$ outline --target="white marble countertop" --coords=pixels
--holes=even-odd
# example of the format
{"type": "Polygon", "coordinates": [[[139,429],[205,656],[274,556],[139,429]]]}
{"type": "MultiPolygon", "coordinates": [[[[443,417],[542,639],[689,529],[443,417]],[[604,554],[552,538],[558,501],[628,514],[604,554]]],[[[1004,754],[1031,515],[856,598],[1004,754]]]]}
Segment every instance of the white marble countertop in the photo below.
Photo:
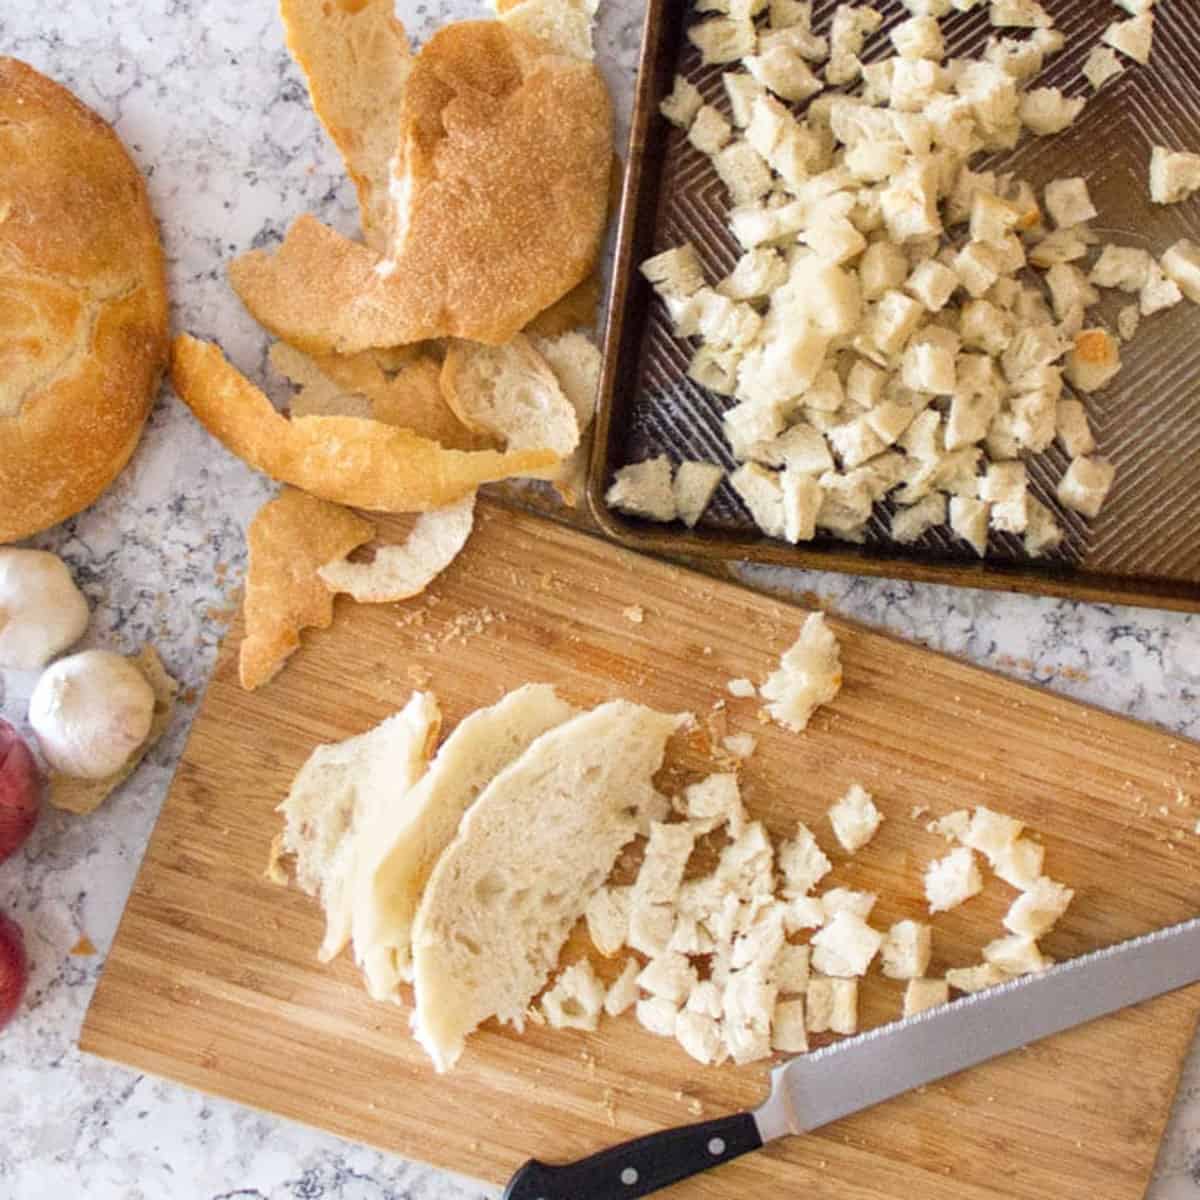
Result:
{"type": "MultiPolygon", "coordinates": [[[[168,735],[125,788],[90,819],[48,814],[23,852],[0,867],[0,907],[22,923],[33,964],[31,987],[20,1018],[0,1039],[0,1192],[2,1200],[132,1200],[170,1196],[174,1200],[379,1200],[484,1196],[485,1188],[80,1055],[76,1043],[81,1022],[214,657],[244,563],[243,528],[269,490],[266,482],[216,446],[165,389],[133,464],[95,508],[37,541],[66,555],[95,607],[91,641],[124,650],[151,638],[185,688],[185,703],[168,735]],[[71,954],[84,936],[96,946],[94,955],[71,954]]],[[[221,341],[240,366],[262,377],[266,342],[224,282],[229,255],[280,233],[293,215],[308,210],[350,232],[355,224],[352,195],[336,156],[319,131],[268,0],[7,0],[0,7],[0,53],[17,55],[70,86],[114,124],[147,176],[169,253],[175,325],[221,341]]],[[[1200,739],[1200,618],[827,575],[794,573],[786,581],[843,613],[1022,678],[1200,739]]],[[[1193,1054],[1150,1196],[1155,1200],[1200,1200],[1200,1055],[1193,1054]]],[[[640,25],[640,6],[631,0],[608,0],[600,36],[602,59],[623,113],[628,110],[640,25]]],[[[446,19],[472,15],[468,0],[436,8],[401,0],[399,13],[418,40],[446,19]]],[[[0,675],[0,712],[20,722],[32,680],[0,675]]]]}

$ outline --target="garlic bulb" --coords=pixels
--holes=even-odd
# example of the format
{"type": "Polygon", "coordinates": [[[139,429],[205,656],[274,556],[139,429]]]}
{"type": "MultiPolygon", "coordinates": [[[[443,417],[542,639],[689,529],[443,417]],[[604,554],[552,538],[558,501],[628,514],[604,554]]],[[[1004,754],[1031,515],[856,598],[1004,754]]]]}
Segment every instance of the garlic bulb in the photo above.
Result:
{"type": "Polygon", "coordinates": [[[150,684],[130,660],[109,651],[89,650],[55,662],[40,678],[30,699],[29,720],[50,767],[67,775],[91,779],[105,779],[120,771],[149,734],[156,700],[150,684]]]}
{"type": "Polygon", "coordinates": [[[81,638],[90,616],[87,601],[75,584],[66,565],[55,554],[37,550],[0,548],[0,668],[27,671],[37,670],[81,638]]]}

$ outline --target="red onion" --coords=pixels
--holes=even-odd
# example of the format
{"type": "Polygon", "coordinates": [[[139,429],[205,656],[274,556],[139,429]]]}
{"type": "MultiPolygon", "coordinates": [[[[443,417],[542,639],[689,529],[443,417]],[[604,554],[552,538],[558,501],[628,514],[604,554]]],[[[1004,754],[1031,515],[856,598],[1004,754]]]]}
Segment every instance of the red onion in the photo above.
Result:
{"type": "Polygon", "coordinates": [[[0,719],[0,863],[11,856],[25,841],[36,824],[39,815],[41,786],[36,764],[30,749],[10,723],[0,719]]]}
{"type": "Polygon", "coordinates": [[[19,926],[4,914],[0,912],[0,1031],[10,1022],[20,1006],[28,979],[28,968],[22,932],[19,926]]]}

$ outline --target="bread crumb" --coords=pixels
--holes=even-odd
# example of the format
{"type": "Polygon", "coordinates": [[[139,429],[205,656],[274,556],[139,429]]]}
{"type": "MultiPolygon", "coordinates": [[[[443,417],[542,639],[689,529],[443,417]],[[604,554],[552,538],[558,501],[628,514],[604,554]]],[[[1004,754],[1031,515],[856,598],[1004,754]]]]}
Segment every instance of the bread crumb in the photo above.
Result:
{"type": "Polygon", "coordinates": [[[735,734],[724,737],[721,744],[730,754],[739,759],[747,759],[753,755],[757,746],[757,739],[751,734],[735,734]]]}
{"type": "Polygon", "coordinates": [[[412,664],[407,667],[406,672],[407,678],[412,685],[417,688],[424,688],[428,686],[432,679],[431,673],[425,668],[417,664],[412,664]]]}
{"type": "Polygon", "coordinates": [[[615,1094],[612,1088],[605,1088],[602,1098],[602,1106],[604,1110],[607,1121],[610,1127],[616,1127],[616,1107],[615,1094]]]}
{"type": "Polygon", "coordinates": [[[97,952],[96,947],[86,935],[81,935],[79,939],[69,952],[70,956],[94,956],[97,952]]]}
{"type": "Polygon", "coordinates": [[[930,809],[928,805],[914,805],[910,811],[910,818],[915,821],[919,820],[924,816],[929,813],[930,809]]]}
{"type": "Polygon", "coordinates": [[[739,698],[753,698],[756,694],[756,689],[753,683],[747,678],[736,678],[728,681],[726,686],[729,693],[733,696],[739,698]]]}
{"type": "Polygon", "coordinates": [[[644,609],[639,605],[634,605],[624,609],[622,613],[623,617],[631,623],[640,624],[644,622],[645,616],[644,609]]]}

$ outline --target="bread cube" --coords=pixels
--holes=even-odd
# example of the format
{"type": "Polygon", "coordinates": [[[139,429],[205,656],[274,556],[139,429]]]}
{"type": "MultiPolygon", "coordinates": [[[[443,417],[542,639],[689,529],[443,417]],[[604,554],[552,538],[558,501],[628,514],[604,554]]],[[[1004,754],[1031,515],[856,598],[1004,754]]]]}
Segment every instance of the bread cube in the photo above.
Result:
{"type": "Polygon", "coordinates": [[[812,5],[811,0],[769,0],[768,9],[769,14],[768,21],[770,29],[780,29],[798,26],[806,29],[810,27],[812,5]]]}
{"type": "Polygon", "coordinates": [[[972,446],[983,440],[1000,406],[998,393],[993,390],[980,392],[959,391],[952,398],[945,428],[945,446],[950,450],[972,446]]]}
{"type": "Polygon", "coordinates": [[[891,33],[891,40],[898,54],[904,59],[931,59],[940,61],[944,57],[945,47],[941,29],[936,18],[928,15],[918,15],[910,18],[894,28],[891,33]]]}
{"type": "Polygon", "coordinates": [[[598,951],[607,958],[617,954],[625,944],[629,929],[631,902],[631,889],[624,887],[608,887],[600,889],[591,896],[585,909],[585,917],[590,939],[598,951]]]}
{"type": "Polygon", "coordinates": [[[675,520],[677,513],[672,486],[671,463],[664,455],[618,469],[605,497],[608,506],[635,515],[662,522],[675,520]]]}
{"type": "Polygon", "coordinates": [[[1082,112],[1086,102],[1086,98],[1069,99],[1064,96],[1060,88],[1044,87],[1025,92],[1021,97],[1019,110],[1022,123],[1037,136],[1048,136],[1060,133],[1071,126],[1082,112]]]}
{"type": "Polygon", "coordinates": [[[927,824],[927,831],[942,837],[949,842],[961,841],[969,828],[971,815],[966,809],[954,811],[927,824]]]}
{"type": "MultiPolygon", "coordinates": [[[[880,191],[880,206],[889,235],[895,242],[941,234],[942,225],[938,209],[938,191],[936,173],[932,163],[913,162],[897,175],[880,191]]],[[[915,65],[931,65],[920,59],[915,65]]]]}
{"type": "MultiPolygon", "coordinates": [[[[866,414],[863,418],[883,444],[890,447],[901,437],[914,418],[916,411],[913,406],[893,401],[884,401],[866,414]]],[[[892,480],[882,489],[882,495],[898,480],[892,480]]]]}
{"type": "Polygon", "coordinates": [[[724,1041],[721,1028],[718,1022],[708,1015],[686,1010],[678,1012],[675,1016],[674,1036],[684,1051],[697,1061],[706,1065],[715,1063],[724,1057],[724,1041]]]}
{"type": "Polygon", "coordinates": [[[909,275],[909,262],[902,249],[887,240],[869,244],[860,261],[858,268],[862,298],[870,303],[879,300],[887,293],[902,286],[909,275]]]}
{"type": "Polygon", "coordinates": [[[957,387],[957,354],[959,343],[958,336],[937,327],[926,329],[911,339],[904,353],[902,361],[902,377],[904,386],[916,392],[940,395],[952,395],[957,387]]]}
{"type": "Polygon", "coordinates": [[[784,539],[793,545],[812,540],[816,534],[816,522],[823,499],[823,489],[813,476],[789,465],[781,475],[784,529],[784,539]]]}
{"type": "Polygon", "coordinates": [[[604,985],[595,974],[590,962],[585,959],[566,967],[559,975],[553,986],[542,996],[541,1007],[551,1027],[557,1029],[573,1028],[591,1031],[597,1029],[599,1016],[604,1008],[606,993],[604,985]]]}
{"type": "Polygon", "coordinates": [[[814,33],[809,25],[797,23],[782,29],[765,29],[760,31],[758,46],[760,54],[779,48],[793,50],[806,60],[813,62],[823,62],[829,55],[829,43],[827,39],[814,33]]]}
{"type": "Polygon", "coordinates": [[[660,295],[683,298],[696,294],[705,284],[703,269],[698,255],[692,243],[685,243],[679,246],[663,252],[643,262],[639,270],[660,295]]]}
{"type": "Polygon", "coordinates": [[[1140,291],[1145,285],[1153,259],[1147,251],[1133,247],[1126,247],[1110,244],[1105,246],[1089,277],[1090,283],[1103,288],[1117,288],[1132,293],[1140,291]]]}
{"type": "Polygon", "coordinates": [[[1014,901],[1003,919],[1004,926],[1012,933],[1037,938],[1049,932],[1067,910],[1074,896],[1074,891],[1047,877],[1043,876],[1038,879],[1014,901]]]}
{"type": "Polygon", "coordinates": [[[993,866],[1001,855],[1011,848],[1024,830],[1024,822],[979,805],[974,810],[968,827],[961,837],[962,843],[981,853],[993,866]]]}
{"type": "Polygon", "coordinates": [[[989,464],[986,473],[979,481],[979,499],[993,503],[1004,502],[1024,498],[1027,490],[1027,472],[1024,462],[994,462],[989,464]]]}
{"type": "Polygon", "coordinates": [[[959,74],[954,87],[960,96],[969,101],[980,132],[989,148],[999,148],[1014,145],[1021,132],[1019,113],[1019,94],[1014,80],[1005,70],[988,61],[968,61],[959,74]]]}
{"type": "Polygon", "coordinates": [[[1066,229],[1091,220],[1098,215],[1089,194],[1086,182],[1082,177],[1058,179],[1046,185],[1044,196],[1046,210],[1059,229],[1066,229]]]}
{"type": "Polygon", "coordinates": [[[810,972],[810,947],[806,945],[796,945],[784,944],[780,950],[774,964],[773,979],[782,995],[803,995],[807,988],[810,972]]]}
{"type": "Polygon", "coordinates": [[[839,265],[846,263],[861,254],[867,246],[867,240],[850,221],[843,218],[817,219],[799,236],[823,260],[839,265]]]}
{"type": "Polygon", "coordinates": [[[731,973],[723,991],[723,1011],[726,1045],[735,1062],[740,1065],[771,1055],[770,1030],[778,990],[751,970],[731,973]]]}
{"type": "MultiPolygon", "coordinates": [[[[862,99],[866,104],[890,104],[893,92],[892,87],[896,64],[899,60],[894,57],[880,61],[860,64],[859,69],[863,80],[862,99]]],[[[914,111],[920,109],[918,104],[914,111]]]]}
{"type": "MultiPolygon", "coordinates": [[[[898,57],[892,61],[886,99],[893,109],[905,112],[921,112],[937,94],[945,91],[947,81],[944,70],[938,63],[926,58],[909,59],[898,57]]],[[[868,68],[864,65],[863,72],[864,78],[868,78],[868,68]]]]}
{"type": "Polygon", "coordinates": [[[865,418],[857,418],[852,421],[832,427],[825,433],[830,445],[846,468],[855,468],[883,451],[886,447],[865,418]]]}
{"type": "Polygon", "coordinates": [[[753,54],[757,45],[757,31],[752,21],[719,17],[691,25],[687,31],[688,40],[698,49],[705,65],[735,62],[753,54]]]}
{"type": "Polygon", "coordinates": [[[756,55],[747,56],[742,60],[745,66],[755,78],[777,96],[792,103],[802,103],[821,91],[824,85],[814,73],[799,49],[786,45],[774,45],[756,55]]]}
{"type": "Polygon", "coordinates": [[[755,821],[748,824],[741,835],[722,848],[716,872],[717,877],[727,891],[746,900],[757,895],[773,896],[775,890],[773,846],[761,822],[755,821]]]}
{"type": "Polygon", "coordinates": [[[884,818],[875,805],[870,794],[858,784],[852,784],[843,797],[828,810],[828,817],[839,842],[848,853],[855,853],[871,841],[884,818]]]}
{"type": "Polygon", "coordinates": [[[1052,393],[1044,390],[1037,390],[1012,397],[1009,402],[1014,418],[1013,433],[1021,449],[1039,453],[1047,449],[1054,440],[1056,429],[1056,402],[1052,393]]]}
{"type": "Polygon", "coordinates": [[[814,977],[810,979],[806,995],[807,1030],[812,1033],[832,1032],[844,1035],[854,1035],[858,1028],[858,987],[856,979],[847,979],[814,977]]]}
{"type": "Polygon", "coordinates": [[[671,906],[663,904],[645,904],[632,906],[630,914],[627,945],[650,958],[657,957],[665,953],[674,930],[674,916],[671,906]]]}
{"type": "MultiPolygon", "coordinates": [[[[872,8],[862,5],[841,4],[835,11],[831,22],[830,41],[831,60],[857,60],[868,36],[876,32],[882,24],[882,14],[872,8]]],[[[849,77],[841,79],[833,78],[827,68],[826,77],[830,83],[847,83],[857,76],[857,69],[849,77]]]]}
{"type": "Polygon", "coordinates": [[[983,891],[983,881],[972,851],[966,847],[960,847],[953,850],[945,857],[932,863],[924,875],[924,889],[931,913],[951,910],[983,891]]]}
{"type": "Polygon", "coordinates": [[[772,1049],[784,1053],[795,1054],[807,1052],[808,1047],[804,1015],[804,1000],[778,1001],[773,1015],[771,1041],[772,1049]]]}
{"type": "Polygon", "coordinates": [[[778,864],[783,877],[783,894],[788,897],[806,896],[818,882],[832,870],[832,863],[820,848],[810,829],[801,821],[794,836],[780,845],[778,853],[778,864]]]}
{"type": "Polygon", "coordinates": [[[1011,976],[1021,976],[1041,972],[1053,965],[1053,961],[1042,954],[1034,938],[1015,934],[993,940],[983,950],[983,959],[1011,976]]]}
{"type": "Polygon", "coordinates": [[[904,998],[903,1017],[908,1018],[949,1002],[949,984],[944,980],[917,978],[910,978],[906,988],[904,998]]]}
{"type": "Polygon", "coordinates": [[[949,524],[956,536],[970,544],[979,556],[983,557],[987,550],[989,506],[984,502],[968,497],[955,496],[949,500],[949,524]]]}
{"type": "Polygon", "coordinates": [[[604,999],[604,1010],[607,1015],[615,1017],[625,1012],[637,1002],[639,995],[637,977],[640,972],[640,965],[636,959],[630,958],[626,962],[622,972],[609,988],[604,999]]]}
{"type": "Polygon", "coordinates": [[[637,977],[639,988],[653,996],[666,998],[678,1006],[684,1002],[698,981],[696,971],[682,953],[669,952],[651,960],[637,977]]]}
{"type": "Polygon", "coordinates": [[[1053,23],[1052,19],[1037,0],[992,0],[989,20],[995,26],[1025,28],[1050,28],[1053,23]]]}
{"type": "Polygon", "coordinates": [[[1154,14],[1148,10],[1126,21],[1110,23],[1101,40],[1124,55],[1144,65],[1149,62],[1152,49],[1154,28],[1154,14]]]}
{"type": "Polygon", "coordinates": [[[1200,189],[1200,154],[1172,151],[1160,144],[1153,148],[1150,166],[1150,192],[1152,201],[1157,204],[1172,204],[1181,202],[1200,189]]]}
{"type": "Polygon", "coordinates": [[[716,291],[732,300],[742,302],[758,300],[771,296],[774,291],[783,285],[787,278],[787,265],[777,250],[760,246],[742,255],[732,272],[716,286],[716,291]]]}
{"type": "Polygon", "coordinates": [[[825,919],[822,923],[826,923],[840,912],[849,912],[865,921],[870,915],[878,898],[875,893],[843,888],[834,888],[822,894],[819,898],[823,906],[825,919]]]}
{"type": "Polygon", "coordinates": [[[689,528],[694,528],[710,502],[724,475],[723,469],[715,464],[695,461],[685,461],[678,466],[673,483],[673,488],[678,518],[689,528]]]}
{"type": "MultiPolygon", "coordinates": [[[[1139,308],[1133,311],[1136,317],[1140,309],[1140,316],[1148,317],[1160,311],[1172,307],[1182,301],[1183,293],[1175,281],[1167,277],[1159,263],[1152,260],[1147,273],[1147,278],[1139,296],[1139,308]]],[[[1134,336],[1132,331],[1126,341],[1134,336]]],[[[1136,323],[1133,329],[1136,333],[1136,323]]]]}
{"type": "Polygon", "coordinates": [[[1200,246],[1186,238],[1174,244],[1162,257],[1161,266],[1166,276],[1177,285],[1185,297],[1194,303],[1200,304],[1200,246]]]}
{"type": "Polygon", "coordinates": [[[700,152],[709,156],[714,156],[731,140],[732,132],[730,124],[713,105],[703,104],[693,120],[688,132],[688,141],[700,152]]]}
{"type": "Polygon", "coordinates": [[[656,821],[651,823],[644,858],[634,886],[633,905],[666,903],[673,904],[677,899],[684,872],[695,843],[695,830],[687,823],[668,824],[656,821]]]}
{"type": "Polygon", "coordinates": [[[742,71],[727,71],[722,76],[722,82],[730,103],[732,119],[735,127],[744,129],[750,124],[754,103],[758,98],[768,96],[765,87],[754,77],[742,71]]]}
{"type": "Polygon", "coordinates": [[[892,518],[890,531],[893,541],[902,545],[910,544],[918,540],[932,528],[946,522],[947,504],[946,496],[938,491],[922,498],[912,505],[898,507],[892,518]]]}
{"type": "Polygon", "coordinates": [[[810,929],[819,928],[825,921],[825,909],[819,897],[800,895],[787,900],[784,907],[784,928],[786,934],[791,935],[810,929]]]}
{"type": "Polygon", "coordinates": [[[734,773],[719,773],[710,775],[699,782],[685,787],[682,796],[682,810],[694,832],[699,835],[708,833],[722,825],[727,825],[732,837],[736,838],[745,828],[745,810],[741,800],[737,777],[734,773]]]}
{"type": "Polygon", "coordinates": [[[1105,459],[1094,457],[1075,458],[1058,484],[1057,496],[1063,505],[1093,519],[1098,516],[1115,477],[1115,467],[1105,459]]]}
{"type": "Polygon", "coordinates": [[[996,856],[992,863],[994,873],[1006,883],[1021,890],[1032,888],[1042,874],[1045,852],[1043,846],[1029,838],[1022,837],[1017,839],[996,856]]]}
{"type": "Polygon", "coordinates": [[[738,936],[733,944],[730,965],[737,971],[751,966],[764,978],[771,978],[776,960],[784,942],[783,915],[783,905],[771,904],[755,923],[738,936]]]}
{"type": "Polygon", "coordinates": [[[673,124],[685,130],[689,129],[692,123],[703,104],[703,100],[698,88],[683,76],[676,74],[674,81],[672,92],[660,102],[660,112],[664,118],[673,124]]]}
{"type": "Polygon", "coordinates": [[[949,302],[958,286],[958,277],[951,269],[932,259],[922,263],[913,271],[905,285],[906,291],[921,303],[931,312],[936,313],[942,311],[949,302]]]}
{"type": "Polygon", "coordinates": [[[884,936],[852,912],[843,910],[835,914],[812,938],[812,968],[821,974],[833,977],[853,977],[865,975],[871,963],[883,944],[884,936]]]}
{"type": "Polygon", "coordinates": [[[667,945],[667,952],[690,956],[698,956],[712,953],[714,948],[713,941],[708,931],[696,918],[680,912],[676,917],[671,936],[667,945]]]}
{"type": "Polygon", "coordinates": [[[1026,499],[1027,520],[1023,541],[1026,553],[1032,557],[1039,557],[1060,545],[1064,535],[1052,512],[1032,495],[1026,499]]]}
{"type": "Polygon", "coordinates": [[[732,202],[736,205],[748,204],[767,194],[772,188],[772,174],[767,164],[749,143],[741,139],[731,142],[713,156],[713,164],[718,175],[729,191],[732,202]]]}
{"type": "Polygon", "coordinates": [[[1124,68],[1110,47],[1097,45],[1091,51],[1081,71],[1094,90],[1099,90],[1108,82],[1123,72],[1124,68]]]}
{"type": "Polygon", "coordinates": [[[970,968],[957,968],[946,971],[945,980],[949,987],[961,992],[972,994],[980,992],[1008,981],[1012,977],[993,964],[986,963],[970,968]]]}
{"type": "Polygon", "coordinates": [[[912,920],[903,920],[892,925],[882,945],[882,968],[884,976],[898,980],[913,980],[923,977],[929,965],[932,949],[932,931],[930,925],[912,920]]]}
{"type": "Polygon", "coordinates": [[[971,242],[954,256],[952,268],[957,276],[960,284],[974,299],[981,299],[1001,276],[1001,257],[994,246],[980,242],[971,242]]]}
{"type": "Polygon", "coordinates": [[[898,290],[891,290],[884,294],[872,310],[868,324],[867,333],[873,343],[885,354],[891,356],[900,352],[923,320],[924,312],[923,306],[898,290]]]}
{"type": "Polygon", "coordinates": [[[649,1032],[662,1037],[674,1037],[678,1010],[678,1006],[663,997],[652,997],[638,1000],[635,1007],[635,1015],[639,1024],[649,1032]]]}
{"type": "Polygon", "coordinates": [[[1018,81],[1023,82],[1040,73],[1044,64],[1044,56],[1039,47],[1030,40],[1019,40],[1011,38],[993,38],[989,40],[984,56],[985,60],[994,64],[1018,81]]]}

